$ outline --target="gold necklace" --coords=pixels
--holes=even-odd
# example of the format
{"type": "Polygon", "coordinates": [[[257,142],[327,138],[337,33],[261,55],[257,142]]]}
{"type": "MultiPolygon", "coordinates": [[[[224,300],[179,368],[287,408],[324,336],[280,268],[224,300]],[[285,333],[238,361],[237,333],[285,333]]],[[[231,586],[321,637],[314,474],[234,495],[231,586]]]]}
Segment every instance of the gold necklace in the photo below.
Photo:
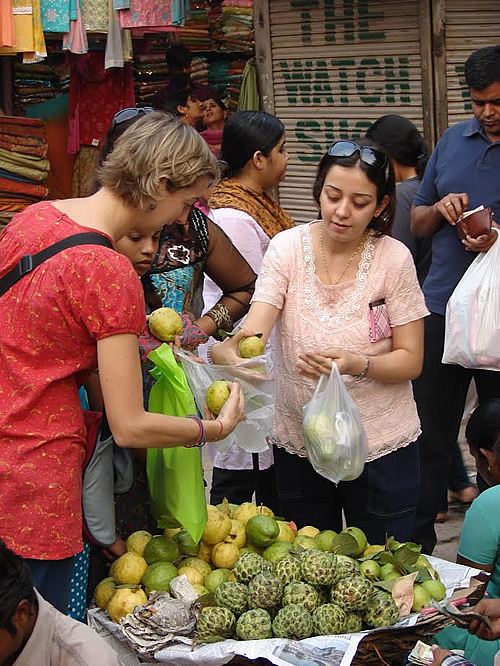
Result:
{"type": "Polygon", "coordinates": [[[323,230],[320,225],[319,232],[320,248],[329,283],[329,284],[333,285],[337,285],[342,279],[346,273],[354,258],[358,252],[365,240],[365,233],[363,233],[360,241],[351,255],[348,260],[342,272],[336,281],[332,282],[331,278],[328,264],[324,247],[323,236],[323,230]]]}

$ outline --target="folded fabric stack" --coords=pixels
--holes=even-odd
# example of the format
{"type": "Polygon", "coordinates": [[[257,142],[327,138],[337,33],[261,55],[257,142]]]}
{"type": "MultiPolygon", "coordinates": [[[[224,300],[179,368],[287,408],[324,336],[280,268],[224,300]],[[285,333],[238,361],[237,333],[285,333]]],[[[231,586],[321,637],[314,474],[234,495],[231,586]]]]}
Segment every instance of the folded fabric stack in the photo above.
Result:
{"type": "Polygon", "coordinates": [[[26,65],[16,62],[14,72],[14,100],[16,113],[24,115],[25,107],[55,97],[57,93],[58,76],[50,66],[42,64],[36,64],[26,65]]]}
{"type": "Polygon", "coordinates": [[[191,65],[191,76],[190,76],[192,83],[200,85],[208,85],[208,73],[209,69],[208,62],[207,58],[198,56],[193,59],[191,65]]]}
{"type": "Polygon", "coordinates": [[[44,182],[51,168],[47,156],[48,147],[45,141],[44,123],[40,120],[20,117],[0,116],[0,224],[5,224],[17,213],[21,211],[29,205],[45,197],[49,191],[44,182]]]}
{"type": "Polygon", "coordinates": [[[209,50],[211,46],[209,15],[209,2],[191,2],[191,7],[189,16],[186,20],[184,26],[175,31],[179,39],[192,51],[209,50]]]}
{"type": "Polygon", "coordinates": [[[231,112],[237,112],[243,77],[243,74],[246,62],[242,60],[219,59],[209,63],[208,85],[216,91],[221,98],[225,100],[226,104],[231,112]]]}
{"type": "Polygon", "coordinates": [[[252,0],[224,0],[222,3],[222,9],[220,17],[217,22],[217,27],[212,35],[221,50],[237,52],[252,53],[254,48],[253,17],[253,4],[252,0]]]}
{"type": "Polygon", "coordinates": [[[134,42],[134,57],[133,61],[134,77],[134,89],[136,102],[138,106],[146,106],[150,105],[155,92],[168,84],[169,80],[168,73],[168,69],[165,58],[165,53],[168,47],[168,43],[166,42],[165,35],[152,37],[148,35],[140,42],[134,42]]]}
{"type": "Polygon", "coordinates": [[[20,115],[24,115],[27,107],[33,104],[39,103],[65,93],[69,92],[69,67],[67,63],[63,62],[57,65],[39,64],[27,65],[16,61],[14,71],[14,101],[16,114],[20,115]]]}

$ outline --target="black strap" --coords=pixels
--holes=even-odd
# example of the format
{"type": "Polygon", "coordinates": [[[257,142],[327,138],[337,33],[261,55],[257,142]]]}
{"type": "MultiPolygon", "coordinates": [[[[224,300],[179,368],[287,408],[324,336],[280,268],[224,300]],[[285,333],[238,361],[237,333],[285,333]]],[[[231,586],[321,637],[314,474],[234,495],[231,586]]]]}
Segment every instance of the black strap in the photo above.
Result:
{"type": "Polygon", "coordinates": [[[4,276],[0,280],[0,297],[4,295],[9,289],[25,275],[33,270],[48,259],[66,249],[80,245],[98,245],[107,247],[113,249],[111,241],[103,235],[96,232],[84,232],[67,237],[49,246],[43,250],[33,255],[27,255],[23,256],[16,266],[4,276]]]}

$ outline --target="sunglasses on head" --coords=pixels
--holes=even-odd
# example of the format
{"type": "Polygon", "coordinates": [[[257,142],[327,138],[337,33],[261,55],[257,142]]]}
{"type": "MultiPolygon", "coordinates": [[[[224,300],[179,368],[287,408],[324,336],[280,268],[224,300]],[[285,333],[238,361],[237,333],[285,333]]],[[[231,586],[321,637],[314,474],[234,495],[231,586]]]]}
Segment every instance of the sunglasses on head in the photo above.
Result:
{"type": "Polygon", "coordinates": [[[387,156],[383,153],[375,148],[368,146],[359,146],[356,142],[341,140],[332,143],[328,150],[328,156],[339,158],[345,157],[346,158],[352,157],[355,153],[359,153],[360,159],[366,165],[384,170],[386,179],[388,178],[389,173],[388,169],[389,163],[387,156]]]}
{"type": "Polygon", "coordinates": [[[132,107],[123,109],[116,113],[113,119],[111,126],[112,131],[116,126],[137,116],[142,113],[145,114],[155,111],[154,107],[132,107]]]}

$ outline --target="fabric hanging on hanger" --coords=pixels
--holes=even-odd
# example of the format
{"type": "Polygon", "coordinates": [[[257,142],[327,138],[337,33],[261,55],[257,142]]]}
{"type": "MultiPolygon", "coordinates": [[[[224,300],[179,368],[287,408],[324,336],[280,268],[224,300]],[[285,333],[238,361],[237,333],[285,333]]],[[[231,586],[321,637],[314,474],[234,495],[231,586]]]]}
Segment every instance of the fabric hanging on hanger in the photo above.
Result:
{"type": "Polygon", "coordinates": [[[69,31],[70,11],[70,0],[41,0],[42,27],[44,32],[60,32],[65,33],[69,31]]]}
{"type": "Polygon", "coordinates": [[[79,55],[87,54],[88,50],[88,45],[87,36],[84,27],[84,22],[82,14],[80,2],[77,0],[76,5],[76,20],[70,20],[70,25],[69,32],[63,36],[63,50],[68,50],[72,53],[79,55]]]}
{"type": "Polygon", "coordinates": [[[12,4],[12,0],[1,0],[0,5],[0,47],[16,47],[16,35],[15,31],[13,9],[12,4]]]}
{"type": "Polygon", "coordinates": [[[0,55],[11,55],[17,53],[27,53],[34,52],[34,38],[33,15],[33,5],[31,0],[12,0],[12,9],[14,21],[14,26],[16,38],[16,45],[12,47],[4,46],[0,48],[0,55]]]}
{"type": "Polygon", "coordinates": [[[108,0],[82,0],[82,11],[84,18],[84,24],[86,32],[99,33],[107,33],[109,24],[108,4],[108,0]]]}
{"type": "Polygon", "coordinates": [[[259,111],[260,107],[260,100],[258,91],[257,74],[255,64],[255,59],[252,58],[246,63],[243,75],[243,79],[238,104],[238,111],[249,110],[259,111]]]}
{"type": "Polygon", "coordinates": [[[133,83],[133,71],[131,65],[127,64],[122,68],[116,68],[104,69],[104,51],[92,51],[82,57],[71,57],[70,109],[69,122],[68,153],[75,153],[79,151],[81,145],[94,146],[98,148],[115,114],[121,109],[135,106],[135,101],[133,83]]]}
{"type": "Polygon", "coordinates": [[[151,2],[151,0],[130,0],[130,8],[126,10],[120,10],[119,13],[120,24],[121,28],[148,28],[171,27],[171,4],[170,0],[163,0],[160,2],[151,2]]]}
{"type": "Polygon", "coordinates": [[[40,0],[33,0],[32,4],[33,14],[32,12],[33,24],[33,40],[34,48],[33,52],[25,52],[23,55],[23,64],[34,64],[40,62],[47,57],[45,41],[42,24],[41,7],[40,0]]]}
{"type": "Polygon", "coordinates": [[[123,67],[124,65],[123,47],[119,22],[116,12],[113,7],[113,0],[108,0],[108,33],[105,52],[105,62],[104,66],[106,70],[113,67],[123,67]]]}

